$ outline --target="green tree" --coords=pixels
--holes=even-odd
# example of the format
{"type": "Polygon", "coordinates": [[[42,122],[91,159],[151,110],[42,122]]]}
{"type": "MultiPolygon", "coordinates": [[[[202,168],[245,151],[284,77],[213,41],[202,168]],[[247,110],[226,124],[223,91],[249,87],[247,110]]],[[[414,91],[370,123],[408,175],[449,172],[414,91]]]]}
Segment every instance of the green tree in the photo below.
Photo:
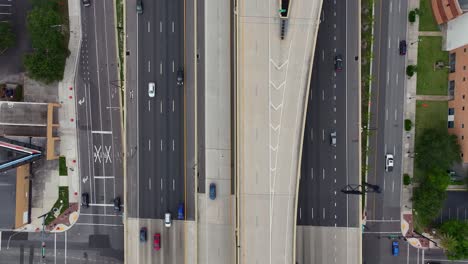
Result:
{"type": "Polygon", "coordinates": [[[10,22],[0,22],[0,53],[2,53],[4,49],[5,50],[11,47],[15,44],[15,36],[12,31],[12,27],[10,22]]]}
{"type": "Polygon", "coordinates": [[[447,257],[451,260],[463,259],[468,258],[468,221],[450,220],[445,222],[440,226],[439,231],[442,235],[442,246],[445,248],[447,257]]]}
{"type": "Polygon", "coordinates": [[[434,168],[440,168],[441,170],[445,170],[451,166],[455,162],[460,162],[461,151],[455,135],[449,135],[447,130],[428,129],[423,131],[416,142],[416,153],[417,153],[415,161],[418,168],[424,171],[428,171],[434,168]]]}

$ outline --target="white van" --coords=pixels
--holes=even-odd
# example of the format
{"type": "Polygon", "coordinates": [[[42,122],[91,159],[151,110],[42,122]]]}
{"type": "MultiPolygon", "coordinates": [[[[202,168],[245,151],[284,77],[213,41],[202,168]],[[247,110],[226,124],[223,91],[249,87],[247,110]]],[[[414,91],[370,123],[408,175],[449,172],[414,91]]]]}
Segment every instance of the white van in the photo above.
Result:
{"type": "Polygon", "coordinates": [[[155,95],[155,84],[154,82],[150,82],[148,86],[148,93],[149,97],[154,97],[155,95]]]}
{"type": "Polygon", "coordinates": [[[172,220],[171,217],[171,213],[167,212],[169,213],[165,213],[165,217],[164,221],[165,227],[171,227],[172,220]]]}

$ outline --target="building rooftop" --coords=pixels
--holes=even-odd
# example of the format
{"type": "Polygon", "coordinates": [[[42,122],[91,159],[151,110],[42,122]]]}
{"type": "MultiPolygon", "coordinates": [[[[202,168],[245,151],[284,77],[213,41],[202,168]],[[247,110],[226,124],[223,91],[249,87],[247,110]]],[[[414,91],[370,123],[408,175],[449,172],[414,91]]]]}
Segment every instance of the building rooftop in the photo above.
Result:
{"type": "Polygon", "coordinates": [[[445,23],[461,15],[462,14],[462,10],[460,7],[459,0],[432,0],[431,3],[434,16],[438,25],[445,23]]]}
{"type": "Polygon", "coordinates": [[[468,11],[468,0],[458,0],[458,2],[460,6],[463,11],[468,11]]]}
{"type": "Polygon", "coordinates": [[[453,50],[468,44],[468,34],[466,34],[466,30],[468,27],[468,13],[466,13],[453,20],[448,21],[447,25],[446,36],[445,50],[453,50]]]}

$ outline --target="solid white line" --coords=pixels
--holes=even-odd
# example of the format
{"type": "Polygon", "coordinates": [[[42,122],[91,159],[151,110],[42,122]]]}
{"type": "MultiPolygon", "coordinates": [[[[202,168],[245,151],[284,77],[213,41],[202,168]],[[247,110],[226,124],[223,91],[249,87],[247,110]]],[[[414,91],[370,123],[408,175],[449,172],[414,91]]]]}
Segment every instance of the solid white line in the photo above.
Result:
{"type": "Polygon", "coordinates": [[[92,134],[112,134],[112,131],[91,131],[92,134]]]}
{"type": "Polygon", "coordinates": [[[409,243],[407,243],[407,264],[409,264],[409,243]]]}
{"type": "Polygon", "coordinates": [[[148,21],[147,24],[148,32],[150,32],[150,21],[148,21]]]}
{"type": "Polygon", "coordinates": [[[65,233],[64,237],[65,235],[64,241],[65,239],[64,248],[64,254],[65,264],[67,263],[67,232],[65,232],[65,233]]]}
{"type": "Polygon", "coordinates": [[[116,177],[112,176],[95,176],[92,178],[97,179],[113,179],[116,177]]]}
{"type": "Polygon", "coordinates": [[[81,215],[86,216],[97,216],[112,217],[116,217],[119,215],[109,214],[94,214],[80,213],[80,217],[81,215]]]}
{"type": "MultiPolygon", "coordinates": [[[[365,231],[362,233],[367,234],[388,234],[401,235],[401,230],[399,231],[390,232],[380,231],[365,231]]],[[[410,244],[408,243],[407,243],[408,245],[410,244]]]]}
{"type": "Polygon", "coordinates": [[[152,71],[151,70],[151,63],[152,62],[148,61],[148,72],[152,71]]]}
{"type": "Polygon", "coordinates": [[[101,204],[91,203],[88,205],[93,206],[108,207],[110,207],[114,205],[112,204],[101,204]]]}
{"type": "Polygon", "coordinates": [[[1,245],[2,241],[1,243],[2,239],[2,231],[0,231],[0,252],[1,250],[1,245]]]}
{"type": "Polygon", "coordinates": [[[380,220],[377,219],[373,220],[365,220],[368,222],[400,222],[400,220],[380,220]]]}
{"type": "Polygon", "coordinates": [[[149,139],[148,142],[148,150],[151,151],[151,139],[149,139]]]}
{"type": "Polygon", "coordinates": [[[108,224],[92,223],[74,223],[77,225],[92,226],[112,226],[117,227],[122,226],[122,227],[125,225],[121,224],[108,224]]]}
{"type": "Polygon", "coordinates": [[[54,233],[54,263],[56,264],[57,262],[57,254],[56,245],[57,239],[57,235],[58,234],[54,233]]]}

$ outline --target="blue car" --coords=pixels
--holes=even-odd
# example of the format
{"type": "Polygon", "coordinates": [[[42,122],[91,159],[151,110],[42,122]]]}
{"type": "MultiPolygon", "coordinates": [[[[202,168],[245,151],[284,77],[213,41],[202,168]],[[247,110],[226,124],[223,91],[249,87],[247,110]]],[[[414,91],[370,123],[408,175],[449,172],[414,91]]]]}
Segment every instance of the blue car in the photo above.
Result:
{"type": "Polygon", "coordinates": [[[184,220],[184,203],[179,203],[178,210],[178,220],[184,220]]]}
{"type": "Polygon", "coordinates": [[[399,245],[397,241],[393,241],[392,244],[392,255],[394,256],[398,256],[399,252],[399,245]]]}
{"type": "Polygon", "coordinates": [[[216,185],[215,183],[211,183],[209,189],[209,196],[211,200],[214,200],[216,197],[216,185]]]}
{"type": "Polygon", "coordinates": [[[140,230],[140,241],[142,242],[146,242],[147,240],[147,229],[146,227],[142,227],[140,230]]]}

